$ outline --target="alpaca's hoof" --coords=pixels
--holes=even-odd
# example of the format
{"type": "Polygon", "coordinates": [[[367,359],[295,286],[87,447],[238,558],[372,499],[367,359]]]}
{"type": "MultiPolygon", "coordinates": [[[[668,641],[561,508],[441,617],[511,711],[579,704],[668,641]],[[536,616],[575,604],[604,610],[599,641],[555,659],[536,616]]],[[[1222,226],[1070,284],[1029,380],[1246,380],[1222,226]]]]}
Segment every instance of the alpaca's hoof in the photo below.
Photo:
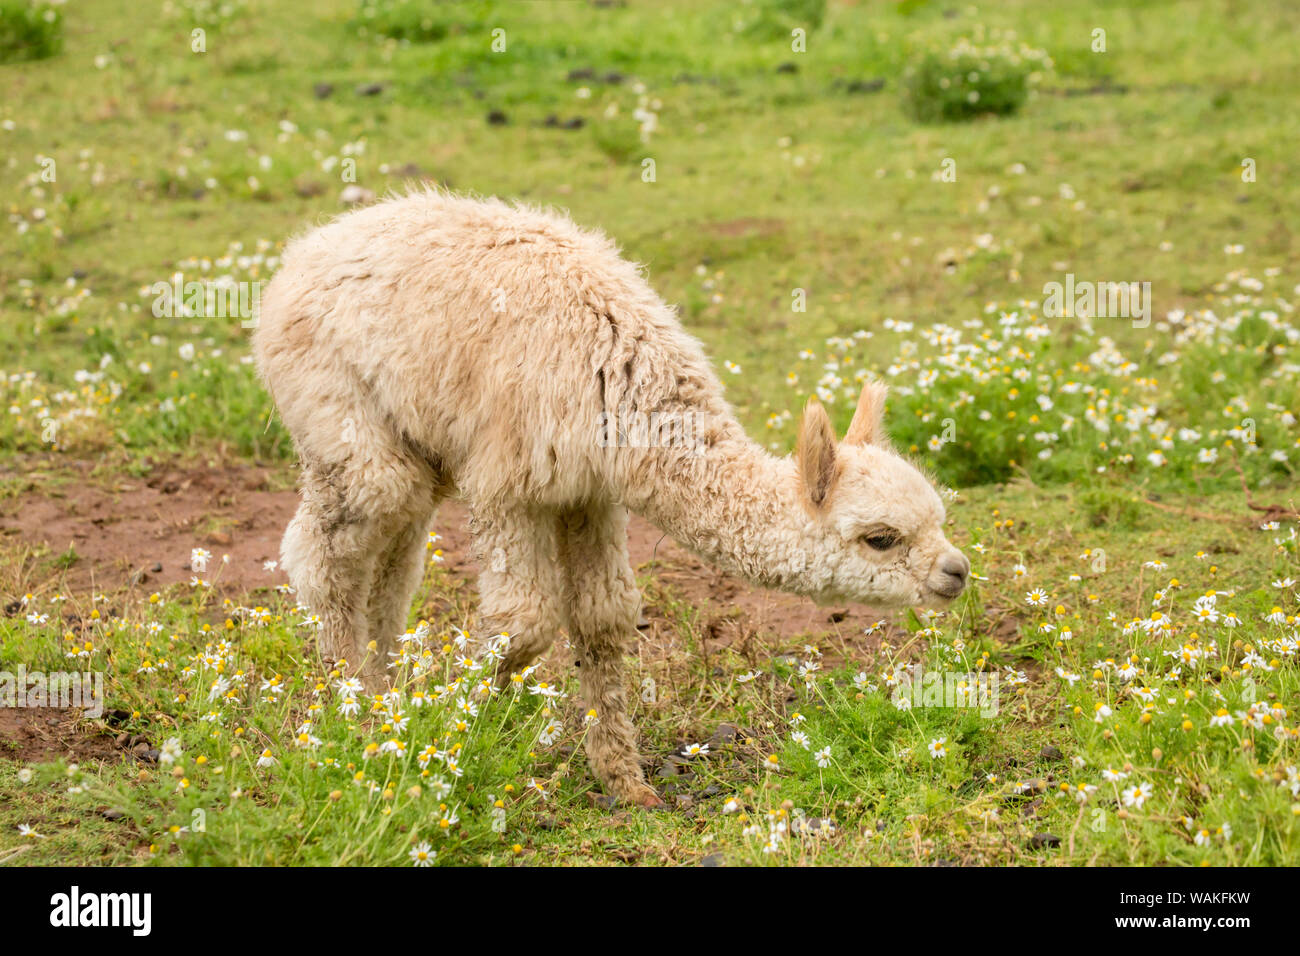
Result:
{"type": "Polygon", "coordinates": [[[628,795],[625,799],[630,803],[646,809],[652,809],[664,806],[664,802],[652,788],[647,785],[643,785],[628,795]]]}

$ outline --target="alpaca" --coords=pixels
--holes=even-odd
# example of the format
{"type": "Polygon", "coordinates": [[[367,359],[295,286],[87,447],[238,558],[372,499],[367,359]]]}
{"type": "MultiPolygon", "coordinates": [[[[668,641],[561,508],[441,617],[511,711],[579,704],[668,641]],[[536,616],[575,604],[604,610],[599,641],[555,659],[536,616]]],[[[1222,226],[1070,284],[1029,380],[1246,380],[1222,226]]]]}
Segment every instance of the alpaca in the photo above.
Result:
{"type": "Polygon", "coordinates": [[[777,459],[748,438],[731,411],[702,349],[610,240],[553,212],[428,190],[394,198],[349,213],[288,243],[281,268],[264,292],[254,346],[258,368],[295,443],[301,466],[301,503],[284,536],[281,561],[301,599],[319,615],[322,658],[354,668],[370,692],[386,687],[388,654],[406,627],[410,601],[422,574],[426,534],[439,501],[456,494],[468,501],[480,572],[479,640],[507,633],[509,645],[496,674],[501,683],[530,664],[565,630],[575,650],[584,700],[598,715],[587,736],[588,763],[608,794],[646,806],[661,802],[643,776],[626,702],[622,664],[641,602],[625,547],[628,513],[636,511],[712,564],[762,585],[827,600],[857,600],[880,606],[943,605],[963,591],[970,563],[944,536],[945,509],[928,479],[891,449],[882,424],[886,389],[869,381],[842,443],[820,403],[811,400],[800,421],[796,455],[777,459]]]}

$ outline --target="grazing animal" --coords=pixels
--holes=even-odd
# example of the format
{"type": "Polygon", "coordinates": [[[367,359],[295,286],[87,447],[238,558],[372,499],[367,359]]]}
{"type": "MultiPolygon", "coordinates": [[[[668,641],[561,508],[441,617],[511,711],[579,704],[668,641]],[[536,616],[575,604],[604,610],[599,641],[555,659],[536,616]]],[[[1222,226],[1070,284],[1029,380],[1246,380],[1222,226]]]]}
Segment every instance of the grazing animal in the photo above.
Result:
{"type": "Polygon", "coordinates": [[[777,459],[748,438],[731,411],[702,349],[610,240],[553,212],[429,191],[398,197],[347,214],[290,242],[264,295],[254,341],[257,363],[302,461],[301,503],[284,536],[281,561],[301,599],[319,615],[321,656],[331,663],[347,660],[371,692],[386,687],[388,654],[406,627],[411,597],[422,575],[427,531],[439,501],[454,494],[467,500],[480,567],[480,640],[504,632],[510,640],[497,680],[524,669],[566,631],[577,656],[584,701],[599,717],[586,736],[589,764],[609,794],[648,806],[660,802],[643,777],[626,703],[622,658],[635,631],[640,599],[625,546],[628,513],[639,513],[708,561],[761,585],[829,600],[858,600],[882,606],[947,603],[964,589],[970,564],[944,537],[944,506],[926,477],[891,450],[882,425],[886,389],[868,382],[843,442],[837,442],[825,409],[812,400],[801,417],[796,455],[777,459]]]}

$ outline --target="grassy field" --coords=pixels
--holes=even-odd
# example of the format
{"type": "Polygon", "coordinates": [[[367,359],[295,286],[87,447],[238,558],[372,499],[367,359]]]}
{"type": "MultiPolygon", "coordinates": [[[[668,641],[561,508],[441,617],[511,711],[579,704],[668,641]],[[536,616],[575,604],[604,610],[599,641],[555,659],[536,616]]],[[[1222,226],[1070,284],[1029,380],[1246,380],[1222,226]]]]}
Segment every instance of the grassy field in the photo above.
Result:
{"type": "MultiPolygon", "coordinates": [[[[86,558],[36,529],[0,536],[0,672],[84,670],[106,674],[107,713],[80,723],[68,754],[0,739],[0,861],[16,864],[1138,864],[1293,865],[1300,854],[1300,672],[1297,656],[1300,359],[1297,155],[1300,8],[1222,0],[1072,4],[734,3],[135,2],[56,5],[52,55],[20,60],[0,37],[0,354],[4,355],[0,515],[172,469],[260,469],[278,489],[292,485],[292,449],[254,375],[240,318],[154,316],[155,283],[264,281],[287,237],[342,210],[345,189],[381,194],[423,181],[559,207],[614,236],[707,347],[749,432],[784,453],[806,398],[817,393],[843,429],[864,375],[890,382],[890,432],[952,492],[950,538],[971,556],[979,581],[947,615],[907,614],[850,634],[834,628],[715,641],[708,607],[648,564],[638,568],[663,651],[631,661],[643,750],[670,807],[650,813],[606,805],[581,756],[585,714],[563,652],[501,696],[482,690],[487,661],[463,636],[475,626],[473,585],[431,555],[393,695],[359,700],[319,665],[310,614],[284,589],[247,593],[221,583],[223,528],[196,528],[192,547],[210,553],[208,570],[166,590],[102,569],[89,587],[86,558]],[[940,62],[965,37],[1010,70],[1037,54],[1031,94],[1017,110],[963,122],[921,121],[907,93],[934,50],[940,62]],[[1076,281],[1150,283],[1149,316],[1051,308],[1046,285],[1076,281]],[[997,690],[998,707],[946,706],[898,691],[917,666],[997,690]]],[[[5,0],[0,24],[29,4],[5,0]]]]}

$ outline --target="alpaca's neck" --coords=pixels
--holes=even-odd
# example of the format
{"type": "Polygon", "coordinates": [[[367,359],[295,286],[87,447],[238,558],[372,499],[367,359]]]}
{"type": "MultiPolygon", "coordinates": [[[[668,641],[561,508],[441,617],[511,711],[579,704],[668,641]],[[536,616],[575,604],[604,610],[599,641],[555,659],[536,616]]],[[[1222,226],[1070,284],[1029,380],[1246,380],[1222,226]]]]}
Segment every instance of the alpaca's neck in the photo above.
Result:
{"type": "Polygon", "coordinates": [[[793,462],[770,455],[748,437],[734,419],[719,419],[706,424],[697,444],[687,451],[677,447],[643,449],[639,467],[624,479],[624,499],[627,505],[708,561],[764,586],[793,591],[806,591],[808,519],[801,503],[799,484],[793,462]]]}

